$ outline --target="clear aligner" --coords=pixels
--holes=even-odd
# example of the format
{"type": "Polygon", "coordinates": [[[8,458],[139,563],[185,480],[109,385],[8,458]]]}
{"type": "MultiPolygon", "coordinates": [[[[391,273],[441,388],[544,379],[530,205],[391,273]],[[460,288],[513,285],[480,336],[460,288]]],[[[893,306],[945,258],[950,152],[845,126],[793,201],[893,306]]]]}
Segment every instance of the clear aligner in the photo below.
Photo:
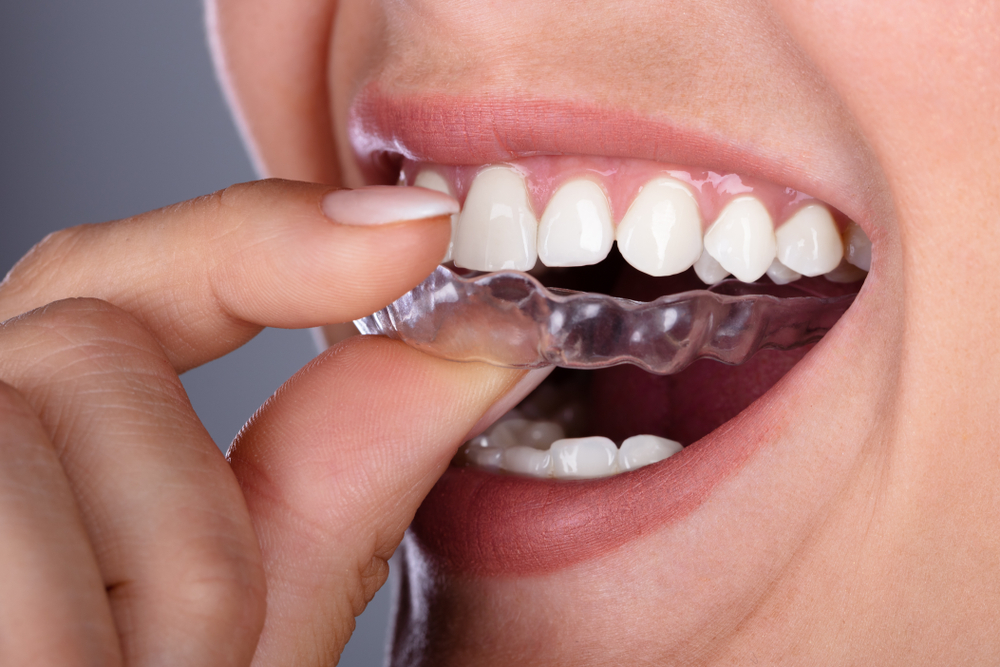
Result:
{"type": "Polygon", "coordinates": [[[731,364],[740,364],[760,349],[789,349],[818,341],[850,306],[855,296],[821,297],[793,285],[747,284],[729,279],[706,289],[664,296],[646,303],[606,295],[547,288],[529,275],[515,271],[461,276],[441,265],[423,283],[381,311],[355,322],[361,333],[388,336],[430,354],[454,361],[480,361],[511,368],[535,368],[552,365],[570,368],[596,369],[630,362],[658,375],[676,373],[697,359],[710,358],[731,364]]]}

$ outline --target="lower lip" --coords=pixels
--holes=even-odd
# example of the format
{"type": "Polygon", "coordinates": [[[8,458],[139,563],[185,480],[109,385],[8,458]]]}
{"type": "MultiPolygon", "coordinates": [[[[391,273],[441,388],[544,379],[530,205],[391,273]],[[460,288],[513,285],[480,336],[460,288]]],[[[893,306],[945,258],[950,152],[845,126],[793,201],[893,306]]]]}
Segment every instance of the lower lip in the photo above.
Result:
{"type": "Polygon", "coordinates": [[[574,482],[530,479],[499,475],[472,468],[449,467],[420,507],[411,526],[412,535],[435,564],[450,572],[488,576],[544,574],[609,553],[632,540],[681,520],[705,502],[720,483],[738,473],[781,425],[765,406],[773,391],[714,432],[665,461],[632,472],[600,480],[574,482]]]}

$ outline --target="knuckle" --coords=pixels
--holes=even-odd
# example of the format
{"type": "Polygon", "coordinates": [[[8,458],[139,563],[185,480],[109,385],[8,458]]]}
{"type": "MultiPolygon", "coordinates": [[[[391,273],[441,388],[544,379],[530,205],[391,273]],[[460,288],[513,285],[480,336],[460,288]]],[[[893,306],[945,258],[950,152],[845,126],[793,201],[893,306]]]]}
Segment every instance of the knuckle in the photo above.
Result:
{"type": "MultiPolygon", "coordinates": [[[[215,550],[208,553],[202,552],[199,562],[190,565],[177,582],[171,582],[174,599],[187,613],[215,626],[232,628],[237,634],[256,633],[262,627],[266,601],[266,589],[263,566],[258,558],[225,550],[215,550]]],[[[256,550],[247,548],[246,552],[256,555],[256,550]]]]}
{"type": "Polygon", "coordinates": [[[228,213],[246,211],[274,199],[282,193],[294,188],[296,184],[286,180],[274,178],[265,179],[235,184],[207,196],[215,199],[220,211],[228,213]]]}
{"type": "Polygon", "coordinates": [[[59,268],[66,260],[68,256],[76,251],[82,238],[93,225],[83,225],[55,231],[49,234],[31,248],[11,269],[0,284],[0,320],[23,312],[29,308],[17,309],[17,303],[31,303],[30,295],[41,290],[59,273],[59,268]]]}
{"type": "Polygon", "coordinates": [[[4,352],[0,365],[8,376],[60,376],[115,372],[139,369],[169,378],[174,374],[166,355],[153,336],[129,313],[105,301],[93,298],[71,298],[51,303],[0,324],[0,348],[4,352]]]}
{"type": "Polygon", "coordinates": [[[11,431],[23,432],[23,425],[33,423],[37,420],[37,416],[27,401],[17,389],[0,380],[0,428],[10,434],[11,431]]]}

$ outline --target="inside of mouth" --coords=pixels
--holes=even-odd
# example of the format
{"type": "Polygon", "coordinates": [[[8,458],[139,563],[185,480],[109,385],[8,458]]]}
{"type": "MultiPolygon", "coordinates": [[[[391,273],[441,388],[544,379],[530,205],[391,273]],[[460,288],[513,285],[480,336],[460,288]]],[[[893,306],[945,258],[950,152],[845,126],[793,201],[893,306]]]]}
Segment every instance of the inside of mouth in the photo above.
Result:
{"type": "Polygon", "coordinates": [[[781,379],[848,308],[862,283],[836,283],[823,278],[803,278],[794,285],[777,285],[765,278],[750,284],[733,281],[706,289],[692,270],[670,277],[653,277],[633,269],[614,249],[605,261],[592,266],[532,271],[535,275],[513,272],[480,275],[443,265],[420,287],[382,311],[357,323],[363,333],[388,335],[437,356],[461,361],[478,360],[509,367],[542,367],[556,363],[559,367],[531,394],[483,434],[464,445],[453,464],[506,474],[553,479],[584,479],[624,473],[668,458],[733,418],[781,379]],[[553,336],[553,317],[561,313],[565,337],[553,336]],[[642,347],[627,348],[637,330],[647,337],[642,347]],[[574,310],[592,309],[590,318],[569,315],[574,310]],[[573,335],[573,320],[585,324],[573,335]],[[652,337],[649,322],[661,325],[652,337]]]}
{"type": "Polygon", "coordinates": [[[854,298],[850,288],[823,280],[808,280],[792,285],[724,281],[703,290],[690,271],[674,276],[657,278],[634,270],[615,252],[598,265],[568,269],[546,269],[536,276],[514,271],[480,274],[440,266],[424,283],[383,310],[357,322],[361,333],[387,335],[434,355],[456,361],[481,361],[510,368],[539,368],[551,366],[594,370],[629,363],[654,374],[675,374],[698,359],[712,359],[730,364],[741,364],[762,349],[791,349],[817,341],[840,317],[854,298]]]}
{"type": "Polygon", "coordinates": [[[750,177],[645,161],[595,156],[536,156],[490,165],[439,165],[402,159],[395,167],[399,184],[435,189],[458,198],[462,211],[452,217],[452,240],[444,263],[425,282],[383,310],[356,323],[362,333],[387,335],[436,356],[458,361],[480,361],[512,368],[558,367],[537,390],[483,434],[464,445],[455,464],[509,474],[560,480],[605,477],[662,461],[716,429],[769,390],[848,309],[870,265],[871,243],[858,225],[832,207],[796,190],[750,177]]]}

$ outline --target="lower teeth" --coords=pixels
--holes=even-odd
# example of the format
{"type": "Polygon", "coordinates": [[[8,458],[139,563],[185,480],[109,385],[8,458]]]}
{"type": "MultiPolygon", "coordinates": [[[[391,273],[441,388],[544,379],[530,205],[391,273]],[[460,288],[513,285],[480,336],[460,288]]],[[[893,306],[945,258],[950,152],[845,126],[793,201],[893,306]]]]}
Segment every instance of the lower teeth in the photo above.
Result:
{"type": "Polygon", "coordinates": [[[558,422],[530,420],[514,416],[496,424],[490,431],[471,440],[460,450],[458,464],[538,478],[573,479],[594,479],[634,470],[663,460],[683,449],[679,442],[652,435],[638,435],[626,439],[619,449],[611,439],[599,436],[566,439],[563,427],[558,422]]]}
{"type": "Polygon", "coordinates": [[[611,439],[601,436],[578,437],[589,428],[581,399],[566,383],[561,386],[543,385],[517,408],[509,412],[483,434],[465,443],[456,457],[455,464],[535,478],[572,479],[595,479],[637,469],[663,460],[680,451],[683,446],[678,442],[654,435],[638,435],[626,438],[618,448],[611,439]]]}

